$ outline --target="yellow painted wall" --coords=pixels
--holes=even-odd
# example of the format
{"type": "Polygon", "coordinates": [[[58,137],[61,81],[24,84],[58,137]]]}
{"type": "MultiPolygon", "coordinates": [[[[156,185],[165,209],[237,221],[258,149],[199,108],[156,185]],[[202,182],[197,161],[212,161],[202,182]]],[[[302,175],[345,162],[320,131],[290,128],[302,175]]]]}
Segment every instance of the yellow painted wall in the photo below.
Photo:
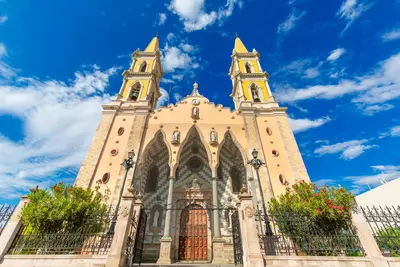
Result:
{"type": "Polygon", "coordinates": [[[260,69],[259,68],[256,60],[239,60],[239,68],[241,72],[246,73],[245,68],[245,64],[248,62],[253,66],[254,72],[260,72],[260,69]]]}
{"type": "Polygon", "coordinates": [[[248,81],[244,80],[246,81],[242,81],[242,85],[246,99],[250,100],[252,99],[251,95],[250,88],[249,88],[252,83],[254,83],[258,85],[262,90],[264,100],[267,100],[269,97],[267,89],[264,81],[248,81]]]}
{"type": "Polygon", "coordinates": [[[143,98],[147,93],[150,81],[148,80],[128,80],[126,84],[122,94],[123,98],[123,99],[127,99],[130,89],[132,85],[139,81],[142,85],[144,89],[142,91],[142,95],[139,97],[143,98]]]}
{"type": "Polygon", "coordinates": [[[145,59],[147,60],[141,59],[137,59],[133,67],[133,71],[136,72],[140,71],[139,70],[139,68],[143,61],[146,61],[148,65],[147,69],[146,70],[147,72],[151,72],[149,71],[152,70],[154,62],[154,59],[145,59]]]}

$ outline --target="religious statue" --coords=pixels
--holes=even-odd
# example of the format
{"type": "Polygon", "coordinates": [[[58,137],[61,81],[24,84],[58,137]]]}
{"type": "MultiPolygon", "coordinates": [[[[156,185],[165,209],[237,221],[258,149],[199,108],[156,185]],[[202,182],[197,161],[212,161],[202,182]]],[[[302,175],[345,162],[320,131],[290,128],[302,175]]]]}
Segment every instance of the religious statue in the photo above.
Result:
{"type": "Polygon", "coordinates": [[[260,102],[259,91],[258,93],[258,88],[254,86],[254,87],[251,88],[251,91],[253,99],[255,102],[260,102]]]}
{"type": "Polygon", "coordinates": [[[210,133],[210,144],[213,145],[213,146],[218,144],[218,136],[216,131],[214,130],[213,129],[210,133]]]}
{"type": "Polygon", "coordinates": [[[199,119],[199,109],[198,107],[194,107],[193,106],[192,111],[191,117],[194,119],[199,119]]]}
{"type": "Polygon", "coordinates": [[[171,143],[174,144],[179,144],[180,142],[180,132],[177,130],[175,130],[172,135],[172,139],[171,143]]]}
{"type": "Polygon", "coordinates": [[[152,227],[157,228],[158,226],[158,222],[160,215],[160,214],[159,210],[155,210],[153,217],[153,223],[152,227]]]}

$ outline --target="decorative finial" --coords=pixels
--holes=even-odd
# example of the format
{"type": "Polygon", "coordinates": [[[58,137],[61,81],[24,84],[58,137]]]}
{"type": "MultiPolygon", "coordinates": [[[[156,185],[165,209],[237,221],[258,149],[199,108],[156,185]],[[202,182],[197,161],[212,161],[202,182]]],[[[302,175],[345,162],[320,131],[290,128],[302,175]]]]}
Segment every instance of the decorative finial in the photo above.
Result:
{"type": "Polygon", "coordinates": [[[193,90],[191,96],[199,96],[198,89],[198,84],[196,81],[193,85],[193,90]]]}
{"type": "Polygon", "coordinates": [[[238,33],[234,33],[236,34],[236,38],[238,38],[238,33]]]}
{"type": "Polygon", "coordinates": [[[156,32],[155,37],[158,37],[158,33],[157,34],[156,32]]]}
{"type": "Polygon", "coordinates": [[[193,85],[194,90],[197,90],[198,88],[198,84],[196,81],[193,85]]]}

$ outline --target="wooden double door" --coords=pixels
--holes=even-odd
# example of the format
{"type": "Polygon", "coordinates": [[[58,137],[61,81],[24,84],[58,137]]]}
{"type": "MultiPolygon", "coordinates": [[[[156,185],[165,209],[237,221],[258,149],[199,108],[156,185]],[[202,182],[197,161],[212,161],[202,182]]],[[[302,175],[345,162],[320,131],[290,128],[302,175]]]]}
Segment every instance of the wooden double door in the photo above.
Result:
{"type": "Polygon", "coordinates": [[[208,261],[208,232],[207,221],[208,223],[207,211],[198,205],[191,205],[182,210],[180,221],[179,248],[179,261],[208,261]]]}

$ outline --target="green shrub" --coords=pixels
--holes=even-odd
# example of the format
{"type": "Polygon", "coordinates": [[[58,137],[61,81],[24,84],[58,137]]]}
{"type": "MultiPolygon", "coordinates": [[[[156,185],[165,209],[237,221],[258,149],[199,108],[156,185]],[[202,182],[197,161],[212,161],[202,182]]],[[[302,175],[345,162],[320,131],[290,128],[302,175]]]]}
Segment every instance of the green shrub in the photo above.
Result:
{"type": "Polygon", "coordinates": [[[392,257],[400,257],[400,228],[395,228],[389,227],[379,231],[377,234],[377,242],[382,251],[388,251],[392,257]]]}
{"type": "Polygon", "coordinates": [[[351,212],[355,210],[356,204],[355,199],[353,194],[344,188],[338,188],[327,186],[320,188],[313,184],[302,181],[294,185],[276,199],[272,199],[269,203],[270,212],[273,217],[276,224],[283,235],[290,237],[297,249],[310,255],[333,255],[342,254],[359,255],[361,252],[358,245],[358,240],[353,234],[355,231],[352,226],[351,221],[351,212]]]}
{"type": "Polygon", "coordinates": [[[102,217],[107,213],[107,206],[102,202],[103,196],[96,190],[86,189],[69,185],[63,183],[59,183],[48,189],[38,189],[28,194],[28,198],[29,202],[26,203],[22,211],[21,217],[26,229],[42,234],[66,232],[71,232],[84,231],[86,233],[93,233],[101,231],[103,224],[102,217]]]}

